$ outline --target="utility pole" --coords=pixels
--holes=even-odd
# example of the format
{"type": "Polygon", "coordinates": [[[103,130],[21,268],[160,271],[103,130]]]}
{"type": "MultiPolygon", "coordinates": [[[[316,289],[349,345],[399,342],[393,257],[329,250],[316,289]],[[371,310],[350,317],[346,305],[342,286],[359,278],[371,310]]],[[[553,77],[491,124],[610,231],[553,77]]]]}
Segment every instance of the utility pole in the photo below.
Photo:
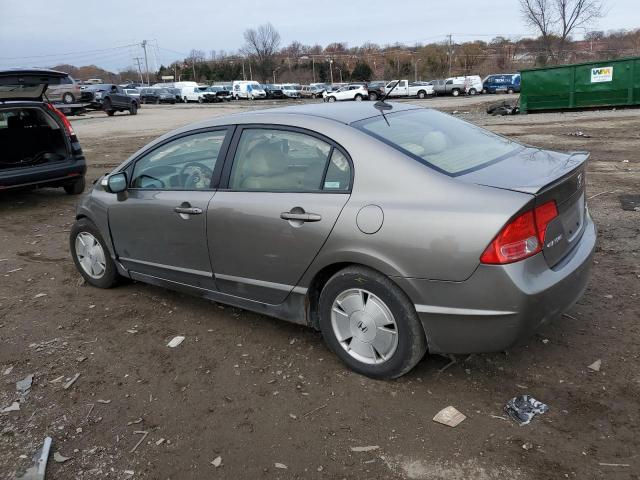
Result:
{"type": "Polygon", "coordinates": [[[140,79],[141,83],[144,83],[144,80],[141,65],[141,60],[143,60],[139,57],[134,57],[134,59],[137,63],[138,68],[140,76],[140,79]]]}
{"type": "MultiPolygon", "coordinates": [[[[312,66],[313,80],[314,84],[316,82],[315,69],[315,60],[313,56],[312,58],[312,66]]],[[[275,81],[274,82],[275,84],[275,81]]]]}
{"type": "Polygon", "coordinates": [[[449,41],[449,49],[448,51],[449,55],[449,59],[448,76],[451,77],[452,67],[452,58],[453,54],[452,49],[452,35],[450,34],[448,35],[449,41]]]}
{"type": "Polygon", "coordinates": [[[147,41],[143,40],[141,45],[144,51],[145,64],[147,85],[151,84],[150,83],[149,78],[149,74],[148,59],[146,45],[147,47],[147,41]]]}
{"type": "Polygon", "coordinates": [[[195,58],[196,57],[192,58],[192,62],[193,80],[196,81],[197,81],[196,77],[195,64],[195,58]]]}
{"type": "Polygon", "coordinates": [[[253,80],[252,74],[251,61],[249,61],[249,70],[250,80],[253,80]]]}
{"type": "Polygon", "coordinates": [[[332,86],[333,84],[333,70],[332,68],[333,60],[331,60],[329,61],[330,67],[330,79],[332,86]]]}
{"type": "Polygon", "coordinates": [[[243,80],[246,80],[245,68],[244,59],[242,61],[242,70],[243,80]]]}

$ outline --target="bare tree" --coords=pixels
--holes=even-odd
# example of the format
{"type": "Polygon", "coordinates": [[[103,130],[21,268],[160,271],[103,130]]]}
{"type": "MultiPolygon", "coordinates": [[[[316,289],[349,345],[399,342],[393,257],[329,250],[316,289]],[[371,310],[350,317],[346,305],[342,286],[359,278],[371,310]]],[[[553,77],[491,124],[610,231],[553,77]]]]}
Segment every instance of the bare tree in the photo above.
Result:
{"type": "Polygon", "coordinates": [[[278,52],[281,39],[280,35],[270,22],[266,24],[261,25],[256,29],[249,29],[244,32],[245,44],[243,51],[252,59],[256,66],[256,69],[261,81],[265,82],[270,78],[273,73],[275,65],[275,57],[278,52]]]}
{"type": "Polygon", "coordinates": [[[603,16],[603,0],[519,0],[522,14],[526,23],[539,31],[548,57],[556,63],[562,59],[567,41],[574,30],[578,28],[585,28],[603,16]]]}

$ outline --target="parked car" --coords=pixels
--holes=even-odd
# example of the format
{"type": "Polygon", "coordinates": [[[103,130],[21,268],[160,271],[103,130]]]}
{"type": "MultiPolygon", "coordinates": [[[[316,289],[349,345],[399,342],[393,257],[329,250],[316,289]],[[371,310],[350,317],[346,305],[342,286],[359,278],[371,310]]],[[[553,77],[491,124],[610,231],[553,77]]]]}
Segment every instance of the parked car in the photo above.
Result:
{"type": "Polygon", "coordinates": [[[300,91],[294,85],[290,84],[284,84],[279,86],[281,89],[285,97],[290,98],[299,98],[300,94],[300,91]]]}
{"type": "Polygon", "coordinates": [[[266,94],[266,99],[282,99],[286,97],[280,87],[273,84],[261,84],[266,94]]]}
{"type": "Polygon", "coordinates": [[[68,104],[74,103],[81,99],[81,93],[80,86],[71,76],[67,75],[66,77],[62,78],[60,83],[56,85],[51,85],[46,92],[46,96],[50,101],[68,104]]]}
{"type": "Polygon", "coordinates": [[[325,91],[323,94],[323,100],[326,102],[331,102],[347,100],[351,100],[360,101],[368,99],[368,92],[367,87],[363,85],[354,84],[345,86],[330,92],[325,91]]]}
{"type": "Polygon", "coordinates": [[[383,97],[386,92],[385,88],[388,82],[384,81],[373,81],[368,83],[367,84],[367,88],[369,95],[369,100],[375,101],[383,97]]]}
{"type": "Polygon", "coordinates": [[[96,109],[104,110],[107,115],[112,116],[117,112],[127,111],[132,115],[136,115],[138,108],[138,101],[127,95],[122,87],[114,84],[96,84],[86,87],[93,95],[91,102],[91,106],[96,109]]]}
{"type": "Polygon", "coordinates": [[[140,101],[145,104],[159,104],[163,103],[170,104],[174,104],[177,102],[176,97],[176,93],[171,91],[167,88],[157,88],[151,87],[149,88],[145,88],[141,90],[140,101]]]}
{"type": "Polygon", "coordinates": [[[475,95],[483,92],[483,82],[480,76],[476,75],[470,75],[465,77],[464,78],[464,93],[471,95],[475,95]]]}
{"type": "Polygon", "coordinates": [[[140,103],[140,92],[141,91],[136,88],[123,88],[124,92],[129,96],[135,99],[140,103]]]}
{"type": "Polygon", "coordinates": [[[457,96],[464,92],[465,85],[464,84],[464,77],[457,77],[457,79],[453,78],[433,80],[430,82],[434,88],[434,95],[450,95],[457,96]]]}
{"type": "Polygon", "coordinates": [[[521,78],[520,74],[498,74],[494,75],[490,75],[485,78],[483,82],[483,93],[492,93],[505,92],[509,94],[520,92],[521,78]]]}
{"type": "Polygon", "coordinates": [[[300,90],[300,96],[303,98],[317,98],[321,97],[325,89],[325,87],[306,85],[300,90]]]}
{"type": "Polygon", "coordinates": [[[20,187],[61,187],[69,194],[79,194],[83,192],[85,185],[86,162],[79,142],[69,121],[64,114],[44,98],[48,87],[58,85],[68,77],[66,73],[49,70],[29,69],[0,71],[0,144],[2,148],[0,159],[0,191],[20,187]]]}
{"type": "Polygon", "coordinates": [[[181,88],[182,96],[184,103],[193,102],[204,103],[204,92],[207,87],[198,86],[194,86],[188,85],[190,86],[184,86],[181,88]]]}
{"type": "Polygon", "coordinates": [[[182,91],[180,88],[174,87],[166,87],[166,90],[171,93],[174,97],[177,103],[183,102],[182,95],[182,91]]]}
{"type": "Polygon", "coordinates": [[[220,102],[229,101],[230,97],[230,92],[218,86],[210,86],[203,90],[202,96],[205,102],[210,103],[216,103],[220,102]]]}
{"type": "Polygon", "coordinates": [[[595,249],[596,231],[585,202],[586,152],[559,153],[526,146],[437,111],[391,102],[384,116],[368,102],[357,105],[305,105],[219,117],[171,132],[149,144],[98,181],[79,204],[70,236],[71,254],[78,270],[89,284],[108,289],[124,277],[186,292],[219,302],[319,328],[332,351],[354,371],[376,378],[395,378],[409,371],[426,352],[462,354],[503,350],[524,339],[574,304],[585,290],[595,249]]]}
{"type": "Polygon", "coordinates": [[[415,82],[404,79],[402,80],[392,80],[391,82],[387,83],[384,89],[386,94],[388,94],[389,98],[396,97],[416,97],[423,99],[434,94],[434,87],[426,82],[415,82]]]}
{"type": "Polygon", "coordinates": [[[232,94],[236,100],[243,98],[254,100],[255,99],[262,99],[266,98],[266,93],[262,87],[258,82],[254,81],[233,81],[233,90],[232,94]]]}

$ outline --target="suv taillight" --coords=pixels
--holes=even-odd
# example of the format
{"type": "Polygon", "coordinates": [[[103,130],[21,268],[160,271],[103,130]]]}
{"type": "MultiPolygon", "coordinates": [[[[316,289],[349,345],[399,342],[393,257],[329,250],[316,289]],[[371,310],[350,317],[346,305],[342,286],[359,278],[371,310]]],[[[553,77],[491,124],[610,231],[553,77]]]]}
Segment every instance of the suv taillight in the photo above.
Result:
{"type": "Polygon", "coordinates": [[[65,114],[58,109],[54,106],[48,102],[47,106],[51,111],[59,117],[63,124],[66,131],[69,136],[74,136],[75,133],[70,122],[65,115],[65,114]]]}
{"type": "Polygon", "coordinates": [[[542,205],[521,214],[503,228],[485,250],[479,260],[484,264],[509,264],[526,258],[541,252],[547,227],[550,222],[559,215],[555,201],[549,201],[542,205]]]}

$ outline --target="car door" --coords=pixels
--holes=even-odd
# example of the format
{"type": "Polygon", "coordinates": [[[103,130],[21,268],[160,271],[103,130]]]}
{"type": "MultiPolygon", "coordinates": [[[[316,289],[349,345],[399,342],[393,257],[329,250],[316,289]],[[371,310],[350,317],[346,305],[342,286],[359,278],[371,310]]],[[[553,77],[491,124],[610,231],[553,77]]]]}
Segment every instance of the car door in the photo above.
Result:
{"type": "Polygon", "coordinates": [[[350,195],[352,180],[352,165],[347,153],[330,140],[301,129],[272,126],[245,126],[237,130],[232,144],[236,145],[233,162],[225,164],[226,187],[219,190],[210,205],[207,215],[209,245],[216,282],[220,291],[236,296],[270,304],[281,304],[294,288],[325,242],[350,195]]]}
{"type": "Polygon", "coordinates": [[[120,262],[131,271],[201,288],[215,289],[206,237],[207,217],[206,213],[210,201],[214,195],[229,140],[228,128],[182,135],[161,144],[132,162],[126,169],[129,185],[124,198],[109,207],[108,215],[114,246],[120,262]]]}

